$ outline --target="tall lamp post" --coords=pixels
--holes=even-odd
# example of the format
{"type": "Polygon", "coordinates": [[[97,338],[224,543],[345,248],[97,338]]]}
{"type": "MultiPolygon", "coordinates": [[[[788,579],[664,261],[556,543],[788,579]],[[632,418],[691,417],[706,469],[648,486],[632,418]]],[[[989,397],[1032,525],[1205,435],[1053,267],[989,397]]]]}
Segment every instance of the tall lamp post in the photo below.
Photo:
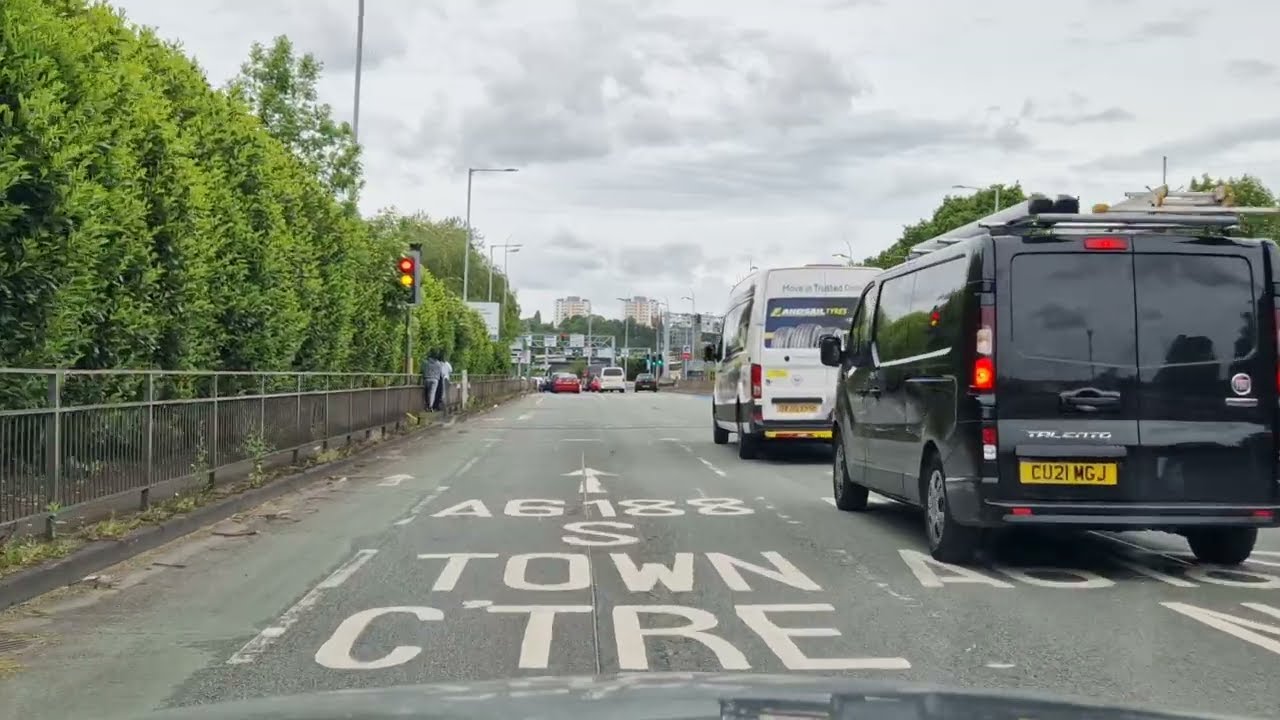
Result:
{"type": "Polygon", "coordinates": [[[956,184],[951,186],[954,189],[963,189],[972,190],[976,192],[980,192],[986,189],[992,189],[994,192],[994,207],[993,212],[997,212],[1001,209],[1000,196],[1000,185],[993,185],[988,188],[980,188],[975,186],[956,184]]]}
{"type": "Polygon", "coordinates": [[[629,358],[629,316],[626,311],[626,303],[633,301],[629,298],[618,297],[616,299],[624,303],[623,311],[624,323],[624,336],[623,357],[624,379],[628,376],[629,372],[628,364],[629,358]]]}
{"type": "Polygon", "coordinates": [[[494,250],[499,248],[504,249],[504,277],[506,274],[506,260],[509,253],[518,252],[523,245],[519,244],[504,243],[489,246],[489,267],[488,290],[488,302],[492,302],[493,288],[494,264],[494,250]]]}
{"type": "MultiPolygon", "coordinates": [[[[500,300],[499,317],[499,323],[500,337],[502,323],[505,316],[505,302],[510,290],[510,280],[508,272],[508,260],[510,254],[514,254],[519,252],[522,246],[518,244],[514,245],[509,244],[504,246],[504,262],[503,266],[504,286],[504,291],[500,300]]],[[[491,265],[491,277],[493,263],[491,250],[490,267],[491,265]]],[[[490,291],[490,301],[491,303],[492,288],[490,291]]],[[[492,277],[490,283],[492,287],[492,277]]]]}
{"type": "Polygon", "coordinates": [[[362,73],[363,44],[365,5],[365,0],[358,0],[358,8],[354,89],[353,115],[352,120],[353,139],[358,146],[359,143],[359,121],[362,73]]]}
{"type": "Polygon", "coordinates": [[[517,172],[518,168],[468,168],[466,210],[466,245],[464,255],[463,296],[464,304],[469,300],[469,262],[470,254],[473,244],[473,229],[471,221],[472,191],[474,174],[479,173],[512,173],[517,172]]]}
{"type": "MultiPolygon", "coordinates": [[[[696,314],[696,304],[695,295],[692,289],[689,296],[683,296],[682,299],[690,301],[691,305],[691,313],[686,336],[688,339],[687,345],[689,348],[691,360],[692,358],[693,349],[695,344],[693,335],[694,331],[692,316],[696,314]]],[[[689,370],[682,365],[684,375],[686,378],[689,370]]],[[[684,362],[683,351],[680,359],[684,362]]]]}

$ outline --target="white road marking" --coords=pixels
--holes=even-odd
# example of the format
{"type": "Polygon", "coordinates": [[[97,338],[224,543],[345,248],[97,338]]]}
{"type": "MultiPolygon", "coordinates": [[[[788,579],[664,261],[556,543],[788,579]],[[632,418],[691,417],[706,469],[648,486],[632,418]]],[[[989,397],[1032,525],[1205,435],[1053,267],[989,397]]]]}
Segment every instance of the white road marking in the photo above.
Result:
{"type": "MultiPolygon", "coordinates": [[[[1280,654],[1280,626],[1270,624],[1184,603],[1174,602],[1162,602],[1161,605],[1216,629],[1276,654],[1280,654]]],[[[1240,603],[1245,607],[1273,618],[1280,619],[1280,609],[1259,603],[1240,603]]]]}
{"type": "Polygon", "coordinates": [[[479,455],[469,459],[454,475],[455,478],[467,472],[474,466],[479,459],[479,455]]]}
{"type": "Polygon", "coordinates": [[[315,662],[326,668],[338,670],[371,670],[388,668],[403,664],[417,657],[424,649],[419,646],[398,645],[384,656],[375,660],[358,660],[353,657],[354,646],[362,633],[374,619],[387,614],[411,614],[423,622],[444,620],[443,612],[435,608],[420,606],[396,606],[366,609],[345,618],[327,641],[314,654],[315,662]]]}
{"type": "Polygon", "coordinates": [[[378,549],[361,549],[308,592],[292,606],[283,613],[274,625],[265,628],[225,662],[232,665],[252,663],[273,643],[287,632],[307,610],[317,604],[326,591],[339,587],[377,553],[378,549]]]}
{"type": "Polygon", "coordinates": [[[412,480],[413,476],[405,474],[398,474],[394,475],[388,476],[378,483],[378,486],[389,487],[399,486],[404,480],[412,480]]]}
{"type": "Polygon", "coordinates": [[[541,394],[535,402],[535,406],[541,406],[544,401],[546,396],[541,394]]]}
{"type": "Polygon", "coordinates": [[[596,494],[607,493],[601,485],[597,476],[593,474],[585,476],[580,484],[578,492],[582,494],[596,494]]]}
{"type": "Polygon", "coordinates": [[[528,420],[532,417],[532,413],[526,413],[516,417],[517,421],[524,421],[528,420]]]}
{"type": "Polygon", "coordinates": [[[394,525],[399,526],[407,525],[411,522],[432,502],[438,498],[441,494],[449,489],[449,486],[439,486],[428,494],[411,509],[408,515],[404,518],[395,522],[394,525]]]}
{"type": "Polygon", "coordinates": [[[601,438],[566,438],[558,440],[560,442],[601,442],[601,438]]]}
{"type": "Polygon", "coordinates": [[[985,667],[993,669],[1011,669],[1015,667],[1015,664],[1009,663],[993,662],[985,663],[985,667]]]}
{"type": "Polygon", "coordinates": [[[727,473],[714,465],[709,461],[701,457],[696,458],[707,468],[720,477],[727,477],[727,473]]]}

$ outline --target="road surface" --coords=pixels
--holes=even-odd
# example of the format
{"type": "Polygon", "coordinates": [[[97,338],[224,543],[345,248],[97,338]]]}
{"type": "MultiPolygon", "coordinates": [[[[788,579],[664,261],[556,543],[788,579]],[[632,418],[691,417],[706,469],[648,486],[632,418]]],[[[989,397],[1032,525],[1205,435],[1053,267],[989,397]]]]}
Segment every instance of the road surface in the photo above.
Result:
{"type": "Polygon", "coordinates": [[[60,592],[0,617],[0,646],[24,647],[0,681],[9,717],[92,717],[246,697],[439,681],[651,670],[730,670],[841,674],[937,682],[962,687],[1034,689],[1098,699],[1263,716],[1274,714],[1280,659],[1280,543],[1272,532],[1244,573],[1195,566],[1180,539],[1154,534],[1010,537],[987,564],[962,570],[934,563],[925,551],[919,514],[881,499],[865,514],[842,513],[830,505],[829,459],[820,451],[795,451],[763,461],[740,462],[733,447],[712,445],[707,397],[668,393],[628,395],[529,396],[430,438],[384,446],[338,477],[260,508],[241,523],[223,524],[107,571],[98,582],[60,592]]]}

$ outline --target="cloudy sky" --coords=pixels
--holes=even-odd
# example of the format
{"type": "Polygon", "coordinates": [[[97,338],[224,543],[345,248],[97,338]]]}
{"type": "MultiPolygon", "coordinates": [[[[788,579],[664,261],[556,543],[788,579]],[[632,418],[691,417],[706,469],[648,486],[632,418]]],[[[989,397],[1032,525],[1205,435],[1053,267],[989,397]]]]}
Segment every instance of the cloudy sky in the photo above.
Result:
{"type": "MultiPolygon", "coordinates": [[[[467,167],[516,166],[520,173],[477,177],[472,222],[492,241],[524,244],[509,264],[525,310],[550,312],[555,296],[584,294],[601,314],[618,316],[620,294],[665,297],[681,311],[693,294],[700,310],[719,312],[729,286],[754,265],[824,262],[848,248],[859,258],[881,251],[907,225],[933,210],[952,186],[1021,181],[1029,190],[1078,194],[1085,203],[1110,200],[1160,180],[1160,157],[1168,154],[1171,180],[1182,183],[1193,174],[1254,174],[1280,187],[1280,4],[1272,0],[1082,0],[1045,7],[1017,0],[388,0],[367,0],[361,127],[367,170],[364,212],[389,206],[444,216],[464,214],[467,167]]],[[[133,19],[181,42],[219,86],[235,72],[251,44],[283,33],[327,65],[322,94],[342,119],[352,115],[357,0],[114,0],[133,19]]]]}

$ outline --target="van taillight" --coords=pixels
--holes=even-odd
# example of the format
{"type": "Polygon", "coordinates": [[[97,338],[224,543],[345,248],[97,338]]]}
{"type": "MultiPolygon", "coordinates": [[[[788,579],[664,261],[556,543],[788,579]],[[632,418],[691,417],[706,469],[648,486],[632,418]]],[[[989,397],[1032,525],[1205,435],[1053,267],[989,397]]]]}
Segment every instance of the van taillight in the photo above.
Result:
{"type": "Polygon", "coordinates": [[[980,306],[979,325],[976,334],[975,351],[976,355],[973,363],[971,381],[971,389],[984,392],[993,390],[995,381],[994,338],[995,310],[994,306],[980,306]]]}
{"type": "Polygon", "coordinates": [[[987,461],[993,461],[997,459],[997,452],[998,446],[996,429],[993,427],[982,427],[981,432],[983,459],[987,461]]]}
{"type": "Polygon", "coordinates": [[[762,366],[758,364],[752,364],[750,369],[751,391],[753,400],[762,398],[762,366]]]}

